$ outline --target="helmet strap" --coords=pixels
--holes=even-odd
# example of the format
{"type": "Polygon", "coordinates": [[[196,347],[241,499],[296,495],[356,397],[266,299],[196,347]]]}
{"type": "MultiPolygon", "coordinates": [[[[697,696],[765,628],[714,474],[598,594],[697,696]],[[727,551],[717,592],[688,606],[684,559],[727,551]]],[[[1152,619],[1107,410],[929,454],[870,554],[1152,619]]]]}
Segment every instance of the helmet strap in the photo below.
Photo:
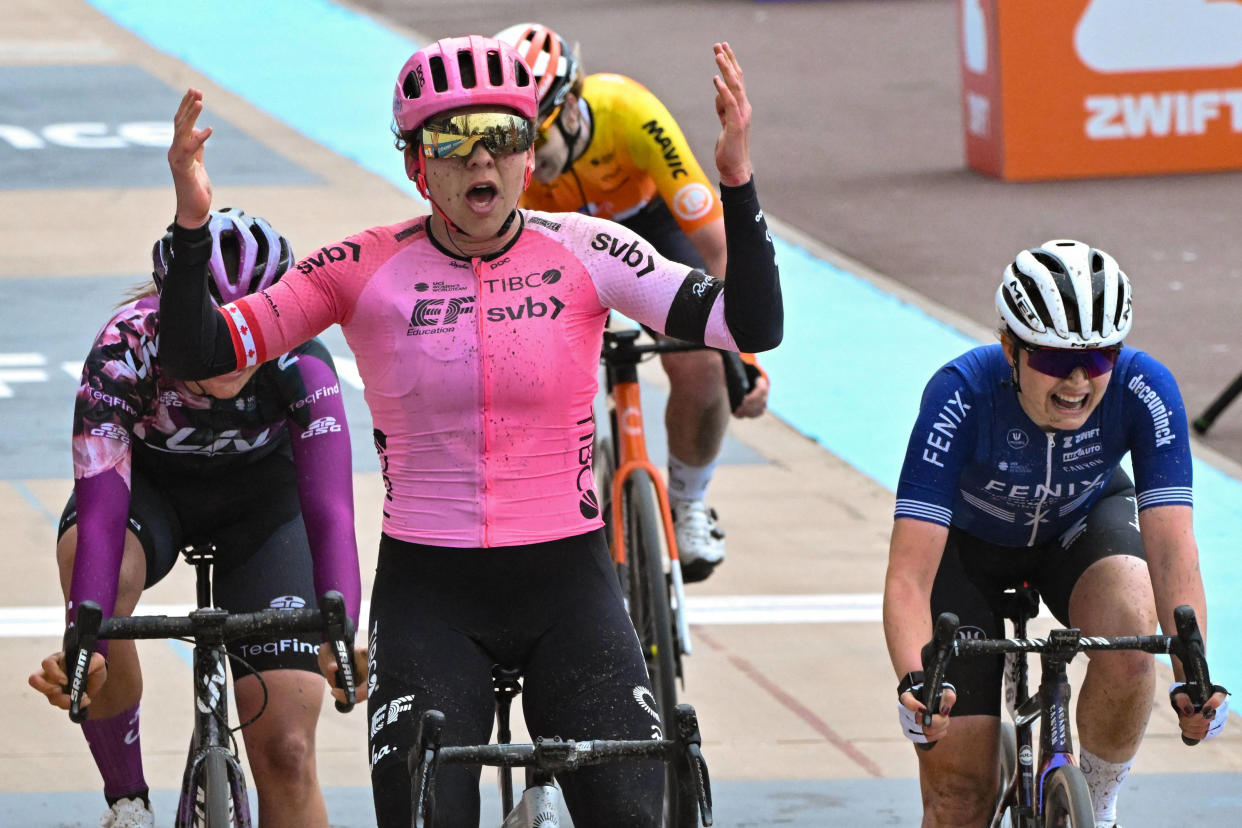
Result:
{"type": "Polygon", "coordinates": [[[564,116],[563,112],[557,117],[555,124],[562,137],[567,149],[567,154],[565,162],[560,172],[562,175],[570,171],[576,158],[577,150],[577,143],[583,131],[584,123],[580,111],[578,112],[577,127],[572,135],[564,125],[564,116]]]}
{"type": "Polygon", "coordinates": [[[1011,338],[1013,363],[1012,370],[1012,382],[1016,393],[1021,394],[1020,377],[1020,352],[1021,348],[1018,344],[1016,338],[1011,338]]]}
{"type": "MultiPolygon", "coordinates": [[[[411,159],[411,152],[406,154],[405,161],[407,176],[415,183],[419,193],[430,205],[435,213],[444,221],[449,231],[469,238],[473,236],[455,224],[447,214],[430,196],[426,181],[425,167],[425,159],[420,148],[416,148],[411,159]]],[[[506,218],[496,236],[502,236],[508,231],[517,215],[516,208],[506,218]]],[[[523,189],[529,186],[534,167],[533,159],[528,158],[526,166],[523,189]]]]}

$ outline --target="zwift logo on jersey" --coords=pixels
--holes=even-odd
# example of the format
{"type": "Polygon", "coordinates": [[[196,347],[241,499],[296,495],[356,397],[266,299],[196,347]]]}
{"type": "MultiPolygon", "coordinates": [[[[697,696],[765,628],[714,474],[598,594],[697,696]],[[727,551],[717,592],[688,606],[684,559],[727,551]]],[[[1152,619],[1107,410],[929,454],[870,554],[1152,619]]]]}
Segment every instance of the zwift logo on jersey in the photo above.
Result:
{"type": "Polygon", "coordinates": [[[410,317],[410,326],[407,331],[407,336],[412,336],[447,332],[452,330],[462,315],[473,312],[474,296],[448,298],[421,299],[416,302],[410,317]]]}
{"type": "Polygon", "coordinates": [[[349,260],[355,262],[359,261],[361,246],[353,242],[346,241],[338,245],[322,248],[316,254],[305,257],[298,263],[297,268],[302,274],[310,274],[316,267],[321,267],[328,263],[349,260]]]}
{"type": "Polygon", "coordinates": [[[1151,415],[1154,429],[1155,444],[1157,448],[1171,444],[1176,437],[1170,426],[1171,418],[1171,413],[1157,392],[1146,383],[1144,375],[1138,374],[1130,380],[1127,387],[1146,407],[1151,415]]]}
{"type": "Polygon", "coordinates": [[[653,140],[661,149],[661,154],[675,179],[689,174],[684,168],[672,139],[664,135],[664,128],[654,119],[643,124],[641,128],[652,136],[653,140]]]}
{"type": "Polygon", "coordinates": [[[619,259],[632,268],[637,269],[636,278],[640,278],[655,270],[654,257],[639,247],[637,240],[624,240],[616,238],[604,233],[597,233],[591,241],[591,247],[596,250],[608,252],[610,256],[619,259]]]}
{"type": "Polygon", "coordinates": [[[1103,446],[1099,441],[1100,429],[1096,427],[1075,434],[1063,436],[1063,450],[1061,461],[1069,468],[1068,464],[1073,463],[1103,452],[1103,446]],[[1080,445],[1087,440],[1096,441],[1085,445],[1080,445]]]}

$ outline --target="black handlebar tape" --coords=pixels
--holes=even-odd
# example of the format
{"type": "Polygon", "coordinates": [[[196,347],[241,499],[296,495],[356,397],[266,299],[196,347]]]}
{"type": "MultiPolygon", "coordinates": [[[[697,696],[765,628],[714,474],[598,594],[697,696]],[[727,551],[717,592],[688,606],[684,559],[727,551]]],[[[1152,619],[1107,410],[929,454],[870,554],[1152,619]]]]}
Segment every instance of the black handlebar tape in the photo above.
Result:
{"type": "Polygon", "coordinates": [[[407,770],[411,781],[411,805],[414,827],[434,824],[435,805],[432,791],[437,756],[442,743],[446,717],[440,710],[428,709],[421,715],[414,744],[407,756],[407,770]]]}
{"type": "Polygon", "coordinates": [[[351,622],[346,614],[343,596],[337,591],[333,590],[324,594],[319,601],[325,627],[325,634],[330,643],[338,669],[335,681],[336,687],[344,691],[345,701],[335,701],[335,707],[339,712],[346,713],[352,710],[356,703],[356,690],[357,684],[352,655],[354,638],[351,622]]]}
{"type": "MultiPolygon", "coordinates": [[[[1196,712],[1200,711],[1210,696],[1212,686],[1209,675],[1204,645],[1193,609],[1185,604],[1174,609],[1174,617],[1180,648],[1179,657],[1181,661],[1187,684],[1184,688],[1192,703],[1196,712]]],[[[1183,744],[1192,746],[1200,741],[1182,735],[1183,744]]]]}
{"type": "MultiPolygon", "coordinates": [[[[939,709],[943,684],[947,669],[953,643],[960,625],[960,619],[953,613],[946,612],[937,617],[932,640],[923,650],[923,664],[925,673],[923,727],[925,729],[931,726],[933,716],[939,709]]],[[[934,746],[935,742],[915,743],[920,750],[929,750],[934,746]]]]}
{"type": "Polygon", "coordinates": [[[63,648],[68,685],[64,688],[70,697],[69,714],[71,721],[80,724],[86,720],[89,711],[81,706],[82,695],[85,691],[91,658],[97,647],[98,635],[102,620],[102,610],[96,602],[84,601],[79,605],[74,625],[66,629],[63,648]]]}

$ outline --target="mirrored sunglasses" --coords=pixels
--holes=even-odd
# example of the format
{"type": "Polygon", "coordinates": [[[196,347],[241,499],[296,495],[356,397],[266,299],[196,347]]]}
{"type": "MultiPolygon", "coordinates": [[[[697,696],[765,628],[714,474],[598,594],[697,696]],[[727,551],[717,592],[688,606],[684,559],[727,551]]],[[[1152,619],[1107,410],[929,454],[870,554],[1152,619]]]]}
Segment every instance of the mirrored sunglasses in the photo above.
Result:
{"type": "Polygon", "coordinates": [[[1023,344],[1023,348],[1028,352],[1028,363],[1031,368],[1043,374],[1057,378],[1068,378],[1076,368],[1082,367],[1089,378],[1095,378],[1112,371],[1119,356],[1120,346],[1086,349],[1065,349],[1034,346],[1023,344]]]}
{"type": "Polygon", "coordinates": [[[524,152],[532,146],[534,133],[531,121],[515,113],[501,112],[483,112],[458,115],[426,122],[420,130],[423,155],[428,158],[468,158],[479,142],[493,156],[524,152]]]}

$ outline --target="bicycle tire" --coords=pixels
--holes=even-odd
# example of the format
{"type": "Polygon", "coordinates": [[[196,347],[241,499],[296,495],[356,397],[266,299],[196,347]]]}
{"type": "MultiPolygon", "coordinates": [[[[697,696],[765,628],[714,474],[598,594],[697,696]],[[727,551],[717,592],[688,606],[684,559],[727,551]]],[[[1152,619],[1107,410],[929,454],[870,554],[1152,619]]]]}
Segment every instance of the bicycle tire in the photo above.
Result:
{"type": "MultiPolygon", "coordinates": [[[[676,640],[671,613],[669,576],[664,571],[660,528],[661,524],[654,484],[641,469],[627,480],[625,513],[627,545],[630,559],[630,612],[642,646],[657,703],[664,737],[673,738],[675,725],[677,666],[676,640]]],[[[666,764],[665,781],[665,824],[671,828],[680,828],[697,825],[697,805],[687,771],[675,761],[666,764]]]]}
{"type": "Polygon", "coordinates": [[[194,828],[233,828],[234,819],[231,782],[226,757],[218,750],[211,750],[204,756],[195,781],[195,805],[193,823],[194,828]]]}
{"type": "Polygon", "coordinates": [[[993,828],[1019,828],[1012,814],[1012,802],[1005,802],[1002,807],[1009,783],[1013,776],[1017,761],[1015,726],[1009,721],[1001,722],[998,743],[998,764],[1000,775],[995,806],[1001,808],[998,820],[993,823],[993,828]]]}
{"type": "Polygon", "coordinates": [[[1043,828],[1091,828],[1095,825],[1094,812],[1088,785],[1081,769],[1073,765],[1064,765],[1053,770],[1046,779],[1043,797],[1043,828]]]}
{"type": "Polygon", "coordinates": [[[677,704],[675,646],[667,576],[664,570],[659,515],[656,505],[655,490],[644,472],[638,471],[626,482],[626,533],[631,575],[631,614],[643,648],[665,736],[670,738],[673,725],[673,712],[677,704]]]}

